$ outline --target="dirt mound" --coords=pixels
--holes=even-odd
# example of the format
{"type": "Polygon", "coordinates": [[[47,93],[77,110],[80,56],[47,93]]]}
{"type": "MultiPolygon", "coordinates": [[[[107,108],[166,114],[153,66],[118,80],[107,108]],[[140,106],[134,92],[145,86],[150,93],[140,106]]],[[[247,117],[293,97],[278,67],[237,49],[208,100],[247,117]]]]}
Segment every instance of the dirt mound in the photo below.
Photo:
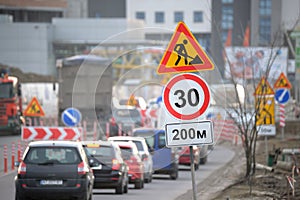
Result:
{"type": "Polygon", "coordinates": [[[26,73],[21,70],[18,68],[5,65],[4,65],[0,63],[0,69],[7,69],[9,73],[9,75],[18,77],[20,82],[22,83],[41,82],[56,82],[56,77],[52,76],[40,75],[41,74],[31,73],[26,73]]]}

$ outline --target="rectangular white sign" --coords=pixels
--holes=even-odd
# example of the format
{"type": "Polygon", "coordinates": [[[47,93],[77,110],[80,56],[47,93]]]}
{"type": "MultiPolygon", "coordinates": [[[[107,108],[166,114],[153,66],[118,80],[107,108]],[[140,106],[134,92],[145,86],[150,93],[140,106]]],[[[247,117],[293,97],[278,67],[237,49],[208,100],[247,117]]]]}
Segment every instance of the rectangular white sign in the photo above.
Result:
{"type": "Polygon", "coordinates": [[[175,146],[187,146],[205,144],[212,144],[213,142],[213,135],[212,122],[210,121],[200,121],[198,122],[174,123],[168,124],[165,125],[166,135],[166,144],[168,147],[175,146]]]}
{"type": "Polygon", "coordinates": [[[257,132],[259,136],[275,136],[276,134],[276,127],[273,125],[260,125],[262,126],[257,126],[257,132]]]}

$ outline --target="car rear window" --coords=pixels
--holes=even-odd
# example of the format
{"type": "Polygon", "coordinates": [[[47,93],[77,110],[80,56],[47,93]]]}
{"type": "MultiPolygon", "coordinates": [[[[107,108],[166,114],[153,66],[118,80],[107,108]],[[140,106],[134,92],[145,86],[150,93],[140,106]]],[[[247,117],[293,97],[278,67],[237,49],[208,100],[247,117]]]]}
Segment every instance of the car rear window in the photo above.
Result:
{"type": "Polygon", "coordinates": [[[128,147],[120,147],[122,153],[122,157],[126,160],[129,160],[131,156],[132,154],[133,156],[133,153],[132,148],[128,147]]]}
{"type": "Polygon", "coordinates": [[[77,148],[71,147],[31,147],[28,152],[24,161],[25,163],[32,164],[79,164],[81,161],[80,157],[78,153],[77,148]]]}
{"type": "Polygon", "coordinates": [[[131,140],[116,140],[119,142],[125,142],[132,141],[137,147],[138,151],[144,151],[143,145],[141,141],[131,140]]]}
{"type": "Polygon", "coordinates": [[[152,131],[136,131],[132,134],[135,136],[139,136],[145,138],[146,142],[148,146],[148,148],[154,148],[154,137],[155,133],[152,131]]]}
{"type": "Polygon", "coordinates": [[[114,154],[113,149],[111,146],[102,146],[98,147],[85,147],[86,153],[89,155],[91,155],[95,157],[113,157],[114,154]]]}

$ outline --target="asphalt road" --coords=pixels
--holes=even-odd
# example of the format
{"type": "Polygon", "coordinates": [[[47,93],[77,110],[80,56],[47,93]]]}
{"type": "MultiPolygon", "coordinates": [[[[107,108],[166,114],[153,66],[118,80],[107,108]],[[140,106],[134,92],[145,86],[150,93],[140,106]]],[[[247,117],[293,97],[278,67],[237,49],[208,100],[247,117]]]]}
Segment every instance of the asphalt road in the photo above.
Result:
{"type": "MultiPolygon", "coordinates": [[[[129,185],[129,190],[128,194],[116,195],[113,190],[94,190],[94,194],[93,199],[96,200],[104,199],[117,200],[141,200],[139,199],[148,200],[173,200],[177,197],[189,190],[192,190],[191,173],[188,167],[184,166],[180,166],[179,176],[177,180],[173,180],[169,179],[169,176],[159,175],[154,175],[153,183],[146,184],[144,189],[139,190],[133,188],[133,185],[129,185]]],[[[195,172],[195,179],[197,184],[201,183],[204,180],[212,174],[213,172],[222,167],[232,159],[234,155],[234,152],[222,146],[216,146],[214,150],[210,153],[207,164],[200,166],[200,169],[195,172]]],[[[1,199],[9,200],[13,200],[15,195],[14,194],[15,189],[14,184],[14,177],[16,173],[15,171],[12,171],[7,174],[0,173],[0,189],[1,199]]]]}

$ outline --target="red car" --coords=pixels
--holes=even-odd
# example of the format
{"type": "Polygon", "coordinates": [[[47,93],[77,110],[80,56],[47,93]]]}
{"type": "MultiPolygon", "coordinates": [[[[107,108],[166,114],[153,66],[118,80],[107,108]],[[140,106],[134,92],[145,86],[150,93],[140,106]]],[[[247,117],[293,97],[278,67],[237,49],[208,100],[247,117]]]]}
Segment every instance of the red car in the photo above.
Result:
{"type": "MultiPolygon", "coordinates": [[[[190,151],[189,146],[179,147],[180,154],[179,161],[180,166],[181,165],[191,165],[190,155],[190,151]]],[[[193,146],[194,161],[193,161],[195,169],[196,170],[198,170],[200,162],[200,147],[196,146],[193,146]]]]}
{"type": "Polygon", "coordinates": [[[134,184],[136,189],[140,189],[144,187],[144,166],[142,161],[139,155],[138,149],[134,143],[130,141],[128,142],[119,142],[115,141],[119,146],[121,150],[122,154],[122,156],[124,160],[128,166],[129,170],[128,168],[129,183],[132,184],[134,184]]]}

